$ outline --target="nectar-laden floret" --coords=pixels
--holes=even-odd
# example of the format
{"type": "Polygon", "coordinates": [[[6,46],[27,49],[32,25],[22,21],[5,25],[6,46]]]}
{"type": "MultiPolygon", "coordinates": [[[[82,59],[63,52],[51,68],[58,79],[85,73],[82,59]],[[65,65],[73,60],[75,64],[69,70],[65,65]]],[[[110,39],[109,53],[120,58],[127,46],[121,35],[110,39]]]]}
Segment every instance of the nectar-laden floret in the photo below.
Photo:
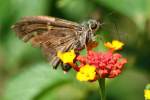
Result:
{"type": "Polygon", "coordinates": [[[57,57],[59,57],[64,64],[69,63],[73,63],[74,58],[75,60],[76,55],[74,51],[75,50],[70,50],[72,51],[64,52],[58,51],[57,53],[57,57]]]}
{"type": "Polygon", "coordinates": [[[79,71],[80,72],[77,72],[76,78],[81,81],[87,81],[94,80],[96,74],[95,69],[96,71],[96,67],[89,65],[84,65],[86,66],[82,66],[79,71]]]}

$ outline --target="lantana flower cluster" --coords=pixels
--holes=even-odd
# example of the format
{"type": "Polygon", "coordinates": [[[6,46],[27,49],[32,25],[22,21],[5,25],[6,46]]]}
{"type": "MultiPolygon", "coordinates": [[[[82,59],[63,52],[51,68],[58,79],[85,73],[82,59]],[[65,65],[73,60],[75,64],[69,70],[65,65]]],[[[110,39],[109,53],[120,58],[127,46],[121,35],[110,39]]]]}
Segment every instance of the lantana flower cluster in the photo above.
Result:
{"type": "Polygon", "coordinates": [[[74,51],[75,50],[72,50],[68,52],[58,52],[57,56],[61,59],[63,63],[68,64],[76,70],[74,71],[78,71],[77,72],[76,78],[80,81],[88,81],[92,82],[95,81],[100,78],[113,78],[117,76],[121,73],[124,66],[127,62],[126,58],[123,58],[121,54],[115,52],[116,50],[120,50],[124,44],[121,42],[117,40],[113,40],[112,43],[108,42],[104,43],[104,47],[105,46],[109,49],[106,51],[101,52],[103,51],[98,52],[94,51],[91,49],[87,49],[87,54],[83,56],[84,55],[76,55],[74,51]],[[79,62],[79,64],[76,63],[79,62]]]}
{"type": "Polygon", "coordinates": [[[81,64],[82,65],[81,67],[86,65],[88,63],[89,65],[93,65],[96,69],[96,73],[98,74],[98,77],[103,78],[112,78],[120,74],[123,67],[126,62],[127,62],[125,58],[122,58],[121,54],[115,53],[114,54],[111,52],[110,51],[106,52],[100,52],[88,51],[88,52],[87,56],[78,56],[77,59],[81,64]]]}

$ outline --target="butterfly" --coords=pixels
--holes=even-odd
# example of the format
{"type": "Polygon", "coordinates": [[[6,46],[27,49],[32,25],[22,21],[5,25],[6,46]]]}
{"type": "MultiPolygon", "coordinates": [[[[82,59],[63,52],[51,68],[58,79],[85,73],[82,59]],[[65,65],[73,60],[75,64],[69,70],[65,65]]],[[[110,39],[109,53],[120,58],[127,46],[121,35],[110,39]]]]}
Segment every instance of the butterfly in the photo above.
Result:
{"type": "MultiPolygon", "coordinates": [[[[64,52],[74,49],[78,50],[86,47],[88,43],[94,41],[95,33],[99,28],[100,24],[100,22],[92,19],[81,23],[81,24],[74,22],[58,18],[45,16],[26,16],[28,17],[23,17],[21,20],[16,23],[11,27],[16,33],[19,38],[26,42],[29,41],[30,41],[33,46],[36,47],[41,47],[42,50],[48,59],[49,63],[50,62],[54,69],[56,69],[58,65],[63,64],[57,56],[57,52],[59,51],[64,52]]],[[[63,70],[68,68],[64,66],[66,65],[62,65],[63,70]]]]}

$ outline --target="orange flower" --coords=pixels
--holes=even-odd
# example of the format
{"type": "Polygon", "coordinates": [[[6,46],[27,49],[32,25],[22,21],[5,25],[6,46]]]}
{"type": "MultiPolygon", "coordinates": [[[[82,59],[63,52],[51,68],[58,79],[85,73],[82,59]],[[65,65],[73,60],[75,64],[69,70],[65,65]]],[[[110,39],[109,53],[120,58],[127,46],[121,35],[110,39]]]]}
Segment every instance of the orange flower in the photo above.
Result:
{"type": "Polygon", "coordinates": [[[115,50],[118,50],[122,48],[124,44],[124,43],[121,42],[117,40],[113,40],[112,43],[108,42],[106,42],[105,45],[104,43],[105,47],[115,50]]]}

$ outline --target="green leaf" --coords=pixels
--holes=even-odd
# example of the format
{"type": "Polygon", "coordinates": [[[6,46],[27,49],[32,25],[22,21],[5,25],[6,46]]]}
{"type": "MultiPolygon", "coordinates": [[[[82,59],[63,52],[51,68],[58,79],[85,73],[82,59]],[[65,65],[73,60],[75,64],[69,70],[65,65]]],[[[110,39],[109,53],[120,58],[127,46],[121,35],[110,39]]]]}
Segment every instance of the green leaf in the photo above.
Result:
{"type": "Polygon", "coordinates": [[[75,79],[74,70],[70,71],[66,74],[64,74],[62,70],[55,70],[47,64],[42,63],[38,63],[40,64],[33,65],[27,69],[23,71],[19,74],[15,76],[14,76],[8,81],[7,82],[4,95],[5,100],[80,100],[86,97],[87,96],[87,92],[92,90],[92,91],[97,89],[97,85],[95,81],[95,83],[87,83],[79,82],[75,79]]]}
{"type": "Polygon", "coordinates": [[[8,0],[6,1],[0,1],[0,13],[1,11],[0,20],[0,41],[4,41],[4,43],[7,39],[7,37],[10,33],[11,28],[10,30],[11,25],[15,23],[16,21],[17,20],[21,18],[21,17],[28,16],[42,15],[46,14],[48,5],[47,0],[37,0],[39,1],[35,0],[8,0]]]}
{"type": "Polygon", "coordinates": [[[27,63],[29,64],[30,61],[30,63],[33,62],[31,63],[38,62],[40,59],[42,62],[42,53],[40,52],[41,50],[37,48],[33,48],[30,43],[27,44],[22,41],[16,37],[15,33],[10,34],[12,35],[8,35],[10,36],[6,38],[9,40],[5,42],[5,50],[4,52],[5,58],[3,59],[7,60],[7,63],[5,63],[5,67],[7,70],[11,70],[12,68],[14,69],[20,66],[20,67],[27,63]]]}
{"type": "Polygon", "coordinates": [[[112,9],[113,9],[131,18],[142,31],[144,29],[146,20],[149,18],[150,12],[149,13],[150,7],[149,8],[150,1],[148,0],[97,0],[97,3],[98,1],[100,5],[104,5],[111,8],[112,9]]]}
{"type": "Polygon", "coordinates": [[[25,0],[27,1],[21,0],[14,0],[10,3],[12,3],[12,6],[14,10],[15,11],[19,13],[18,16],[20,13],[20,16],[27,16],[31,15],[29,16],[34,15],[45,14],[46,12],[47,7],[48,5],[47,0],[37,0],[39,1],[35,0],[30,1],[32,0],[25,0]],[[17,7],[16,5],[17,2],[17,7]]]}
{"type": "Polygon", "coordinates": [[[84,90],[78,89],[80,88],[76,86],[78,85],[74,85],[73,83],[68,83],[70,84],[64,84],[57,87],[58,88],[49,89],[49,91],[45,91],[47,92],[43,95],[42,93],[42,96],[38,98],[39,97],[34,98],[34,100],[84,100],[82,99],[86,96],[85,92],[86,93],[84,90]]]}
{"type": "Polygon", "coordinates": [[[23,72],[18,75],[17,75],[11,79],[7,82],[6,87],[5,96],[6,100],[33,100],[33,98],[40,94],[43,90],[49,87],[50,88],[54,88],[58,86],[67,82],[71,82],[71,78],[70,75],[66,74],[63,74],[63,71],[57,70],[57,71],[52,69],[48,64],[36,64],[38,65],[33,65],[28,69],[24,70],[23,72]]]}
{"type": "Polygon", "coordinates": [[[56,4],[58,4],[58,9],[59,7],[61,11],[62,9],[62,11],[65,15],[69,15],[70,18],[78,20],[84,20],[82,19],[88,17],[91,12],[93,11],[94,7],[91,2],[89,2],[86,0],[58,0],[60,1],[56,4]]]}
{"type": "MultiPolygon", "coordinates": [[[[110,82],[111,80],[111,85],[110,83],[106,90],[108,94],[111,97],[109,98],[114,98],[116,100],[143,100],[144,98],[144,90],[145,84],[146,84],[150,81],[148,80],[150,79],[146,78],[146,74],[138,70],[134,69],[135,70],[128,70],[124,71],[121,75],[117,77],[112,80],[111,78],[110,82]]],[[[128,67],[127,69],[129,69],[128,67]]]]}

